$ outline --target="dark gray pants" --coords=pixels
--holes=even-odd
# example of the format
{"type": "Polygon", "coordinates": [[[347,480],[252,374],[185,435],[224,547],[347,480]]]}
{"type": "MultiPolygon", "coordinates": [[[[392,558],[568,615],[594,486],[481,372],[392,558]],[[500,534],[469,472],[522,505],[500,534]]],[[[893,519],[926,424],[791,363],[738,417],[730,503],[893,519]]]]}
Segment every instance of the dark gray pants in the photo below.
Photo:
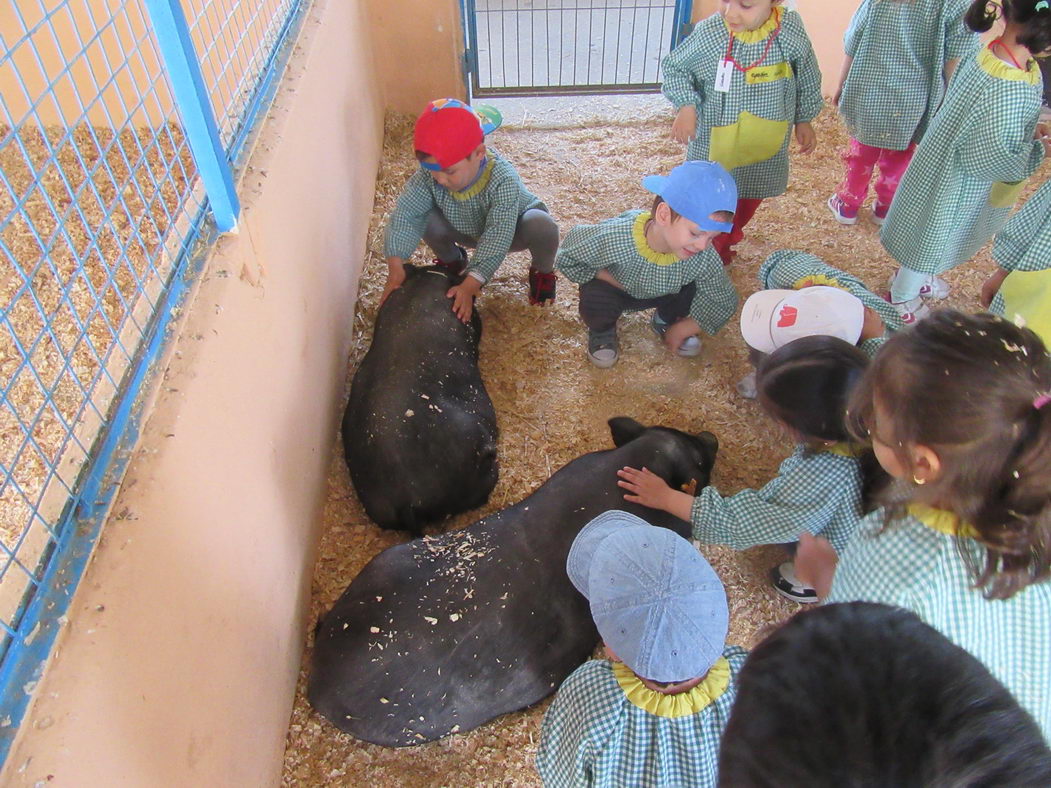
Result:
{"type": "MultiPolygon", "coordinates": [[[[546,210],[534,208],[528,210],[519,218],[510,249],[511,252],[529,250],[532,260],[531,266],[542,273],[549,273],[553,270],[559,239],[557,224],[546,210]]],[[[423,237],[424,242],[431,248],[439,260],[448,263],[458,262],[460,256],[455,245],[476,248],[478,239],[467,236],[457,231],[440,211],[434,209],[428,215],[428,220],[423,237]]]]}
{"type": "Polygon", "coordinates": [[[688,315],[696,290],[696,283],[690,282],[678,292],[649,299],[639,299],[633,297],[623,290],[601,280],[594,279],[581,285],[579,295],[579,311],[582,319],[589,329],[600,332],[611,330],[624,312],[655,308],[660,319],[670,324],[688,315]]]}

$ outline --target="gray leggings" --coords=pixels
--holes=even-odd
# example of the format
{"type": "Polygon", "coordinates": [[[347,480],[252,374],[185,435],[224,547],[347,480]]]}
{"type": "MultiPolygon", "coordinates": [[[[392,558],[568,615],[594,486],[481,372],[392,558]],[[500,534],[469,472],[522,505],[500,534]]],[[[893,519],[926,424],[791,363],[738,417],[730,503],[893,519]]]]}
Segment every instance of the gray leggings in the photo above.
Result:
{"type": "MultiPolygon", "coordinates": [[[[532,267],[543,273],[549,273],[553,270],[559,239],[557,224],[547,211],[539,208],[531,208],[519,217],[510,251],[529,250],[532,260],[532,267]]],[[[460,257],[456,245],[472,248],[476,247],[478,239],[467,236],[457,231],[440,211],[436,209],[429,213],[423,239],[441,261],[451,263],[458,261],[460,257]]]]}

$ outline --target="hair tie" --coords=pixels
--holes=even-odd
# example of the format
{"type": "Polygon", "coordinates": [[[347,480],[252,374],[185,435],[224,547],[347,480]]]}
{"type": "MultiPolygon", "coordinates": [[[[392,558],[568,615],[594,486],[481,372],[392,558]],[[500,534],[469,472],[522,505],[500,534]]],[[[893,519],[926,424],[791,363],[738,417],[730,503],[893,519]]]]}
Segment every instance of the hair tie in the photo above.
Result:
{"type": "MultiPolygon", "coordinates": [[[[1038,410],[1051,401],[1051,394],[1047,393],[1037,396],[1033,401],[1033,407],[1038,410]]],[[[1040,0],[1043,2],[1047,5],[1047,0],[1040,0]]]]}

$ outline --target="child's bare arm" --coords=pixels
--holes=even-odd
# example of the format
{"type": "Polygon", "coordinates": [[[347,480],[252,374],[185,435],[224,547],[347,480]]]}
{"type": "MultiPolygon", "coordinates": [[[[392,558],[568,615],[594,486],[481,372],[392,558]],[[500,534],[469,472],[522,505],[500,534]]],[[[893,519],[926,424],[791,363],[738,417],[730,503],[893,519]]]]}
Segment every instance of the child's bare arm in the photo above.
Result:
{"type": "Polygon", "coordinates": [[[626,466],[618,472],[618,485],[629,492],[623,496],[625,500],[667,512],[688,522],[690,518],[694,497],[684,492],[674,490],[661,478],[644,467],[640,470],[626,466]]]}
{"type": "Polygon", "coordinates": [[[405,263],[405,259],[398,257],[388,257],[386,261],[388,266],[388,273],[385,287],[380,300],[381,305],[394,289],[398,288],[404,283],[406,276],[404,267],[405,263]]]}
{"type": "Polygon", "coordinates": [[[853,61],[853,57],[849,56],[845,56],[843,62],[835,91],[832,98],[832,102],[834,106],[838,107],[842,96],[843,87],[853,61]]]}
{"type": "Polygon", "coordinates": [[[795,134],[799,149],[800,154],[809,154],[816,148],[816,133],[811,123],[807,122],[802,122],[795,125],[795,134]]]}
{"type": "Polygon", "coordinates": [[[998,268],[983,284],[980,293],[980,303],[982,307],[988,309],[992,301],[1010,271],[998,268]]]}
{"type": "Polygon", "coordinates": [[[694,105],[685,105],[678,110],[673,123],[671,134],[672,138],[681,143],[687,144],[695,137],[697,120],[696,113],[696,109],[694,105]]]}

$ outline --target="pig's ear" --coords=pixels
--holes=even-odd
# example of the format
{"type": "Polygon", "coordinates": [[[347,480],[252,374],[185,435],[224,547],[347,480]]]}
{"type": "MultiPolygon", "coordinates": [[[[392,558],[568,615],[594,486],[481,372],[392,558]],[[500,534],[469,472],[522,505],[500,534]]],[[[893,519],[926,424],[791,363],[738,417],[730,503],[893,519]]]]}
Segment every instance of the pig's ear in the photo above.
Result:
{"type": "Polygon", "coordinates": [[[715,435],[707,431],[703,431],[696,436],[704,446],[706,450],[710,452],[713,457],[718,452],[719,446],[719,441],[715,435]]]}
{"type": "Polygon", "coordinates": [[[608,423],[615,446],[619,447],[628,443],[641,435],[647,429],[642,424],[629,417],[615,417],[608,420],[608,423]]]}

